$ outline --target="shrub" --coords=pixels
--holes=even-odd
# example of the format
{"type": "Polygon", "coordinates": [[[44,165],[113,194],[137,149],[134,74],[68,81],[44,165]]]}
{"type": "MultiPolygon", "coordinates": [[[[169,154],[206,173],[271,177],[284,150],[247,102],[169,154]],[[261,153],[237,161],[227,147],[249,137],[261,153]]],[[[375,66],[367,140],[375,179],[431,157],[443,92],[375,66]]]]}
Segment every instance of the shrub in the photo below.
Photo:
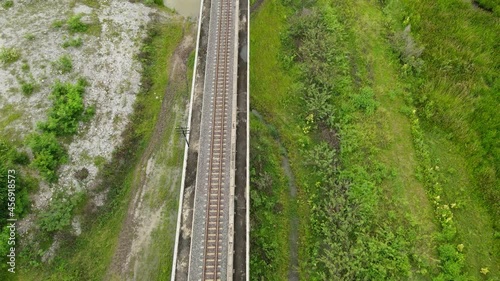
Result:
{"type": "MultiPolygon", "coordinates": [[[[33,151],[34,157],[32,165],[37,168],[45,179],[54,182],[57,178],[56,171],[60,164],[66,161],[66,152],[57,140],[57,136],[69,136],[77,132],[79,122],[83,117],[85,111],[83,101],[83,95],[86,84],[86,80],[80,79],[76,84],[56,82],[50,97],[53,101],[53,105],[49,112],[47,122],[37,124],[42,133],[32,136],[29,140],[28,144],[33,151]]],[[[92,109],[89,109],[87,115],[92,115],[92,109]]]]}
{"type": "Polygon", "coordinates": [[[8,48],[4,47],[0,49],[0,62],[2,62],[4,64],[9,64],[14,62],[18,60],[20,57],[21,56],[20,51],[14,48],[8,48]]]}
{"type": "Polygon", "coordinates": [[[72,70],[73,66],[71,58],[67,55],[64,55],[60,57],[54,64],[55,69],[64,74],[64,73],[68,73],[72,70]]]}
{"type": "Polygon", "coordinates": [[[7,221],[6,220],[9,216],[9,211],[7,208],[8,192],[9,184],[8,180],[13,180],[9,175],[15,175],[16,199],[16,207],[14,211],[17,218],[21,217],[29,206],[29,199],[27,194],[27,190],[31,185],[24,179],[26,178],[24,174],[18,172],[19,165],[27,164],[29,161],[26,154],[18,152],[13,145],[1,139],[0,140],[0,215],[0,230],[4,227],[7,221]],[[15,173],[9,173],[8,170],[15,170],[15,173]]]}
{"type": "Polygon", "coordinates": [[[85,86],[85,80],[80,80],[76,84],[56,82],[50,97],[53,101],[53,106],[48,115],[48,120],[44,123],[39,123],[39,128],[46,132],[53,133],[58,136],[76,134],[78,127],[78,122],[82,119],[82,115],[84,112],[83,95],[85,86]]]}
{"type": "Polygon", "coordinates": [[[363,87],[365,88],[361,89],[360,94],[354,94],[352,97],[353,103],[356,108],[362,110],[366,113],[369,114],[373,114],[378,106],[378,103],[375,101],[374,96],[373,90],[369,87],[363,87]]]}
{"type": "Polygon", "coordinates": [[[34,158],[31,164],[33,166],[39,170],[42,177],[48,181],[52,182],[57,179],[56,171],[61,164],[66,161],[67,154],[65,150],[59,143],[56,138],[55,134],[51,133],[43,132],[45,133],[32,135],[28,140],[28,145],[33,150],[34,158]]]}
{"type": "Polygon", "coordinates": [[[81,21],[82,15],[80,14],[76,15],[74,15],[67,20],[67,27],[68,29],[71,33],[84,32],[88,30],[88,25],[84,23],[81,21]]]}
{"type": "Polygon", "coordinates": [[[7,9],[11,8],[14,4],[15,3],[11,0],[7,0],[2,3],[2,7],[5,9],[7,9]]]}
{"type": "Polygon", "coordinates": [[[73,195],[65,195],[62,193],[58,193],[53,197],[51,202],[47,210],[40,214],[40,226],[42,230],[49,232],[57,231],[62,230],[66,227],[70,225],[73,212],[75,208],[82,199],[82,194],[80,193],[73,195]]]}

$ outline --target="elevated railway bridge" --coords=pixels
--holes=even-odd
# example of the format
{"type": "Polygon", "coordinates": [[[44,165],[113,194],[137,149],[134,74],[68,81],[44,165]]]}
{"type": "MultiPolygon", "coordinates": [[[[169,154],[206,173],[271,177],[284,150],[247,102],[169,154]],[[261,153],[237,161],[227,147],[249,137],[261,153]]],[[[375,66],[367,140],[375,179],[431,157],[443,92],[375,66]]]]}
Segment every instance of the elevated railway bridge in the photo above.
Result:
{"type": "Polygon", "coordinates": [[[249,148],[248,107],[248,58],[249,0],[203,0],[200,11],[195,69],[188,122],[190,126],[189,142],[186,147],[174,257],[171,281],[196,280],[248,280],[249,258],[249,188],[248,157],[249,148]]]}

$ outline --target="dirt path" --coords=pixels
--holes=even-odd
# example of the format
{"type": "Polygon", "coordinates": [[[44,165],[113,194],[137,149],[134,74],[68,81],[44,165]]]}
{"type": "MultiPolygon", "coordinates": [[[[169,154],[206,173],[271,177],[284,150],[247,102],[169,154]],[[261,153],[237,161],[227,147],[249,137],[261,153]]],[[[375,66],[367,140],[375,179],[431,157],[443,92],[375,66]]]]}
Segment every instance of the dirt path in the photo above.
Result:
{"type": "Polygon", "coordinates": [[[122,226],[115,252],[104,280],[116,279],[123,280],[127,279],[127,273],[130,269],[128,263],[131,259],[133,241],[139,238],[137,235],[138,222],[135,218],[139,217],[137,213],[138,206],[143,199],[146,177],[146,169],[149,160],[155,151],[163,141],[165,128],[170,120],[168,118],[173,109],[171,103],[178,89],[186,86],[187,80],[186,74],[187,70],[187,61],[189,56],[193,49],[195,40],[194,29],[185,31],[185,36],[176,49],[170,60],[169,67],[169,76],[168,85],[163,97],[161,111],[159,115],[151,138],[139,162],[134,171],[134,180],[131,186],[131,194],[127,214],[122,226]]]}
{"type": "MultiPolygon", "coordinates": [[[[292,210],[292,214],[290,220],[290,231],[289,235],[290,253],[290,263],[288,277],[288,281],[299,281],[299,276],[298,249],[299,223],[299,219],[297,215],[292,210]]],[[[296,202],[297,192],[297,187],[295,183],[295,179],[288,160],[286,154],[282,159],[282,166],[286,175],[288,179],[288,183],[290,191],[290,202],[296,202]]]]}

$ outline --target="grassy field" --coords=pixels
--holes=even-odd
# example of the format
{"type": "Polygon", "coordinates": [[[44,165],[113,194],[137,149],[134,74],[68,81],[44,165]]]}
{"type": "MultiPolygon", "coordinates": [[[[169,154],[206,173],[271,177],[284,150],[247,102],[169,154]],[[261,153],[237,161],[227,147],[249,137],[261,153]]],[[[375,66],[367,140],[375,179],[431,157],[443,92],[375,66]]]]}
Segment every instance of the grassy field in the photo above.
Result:
{"type": "MultiPolygon", "coordinates": [[[[101,210],[95,219],[86,218],[83,226],[83,234],[77,238],[67,235],[60,237],[61,245],[60,249],[52,262],[47,265],[40,262],[40,256],[44,252],[30,252],[29,246],[20,255],[19,280],[101,280],[104,276],[114,253],[120,231],[128,208],[131,186],[138,161],[152,134],[161,105],[157,97],[165,91],[168,81],[168,73],[169,59],[183,36],[184,23],[180,21],[173,21],[167,24],[158,24],[152,27],[151,40],[147,41],[143,51],[149,53],[148,58],[144,57],[147,66],[143,77],[144,92],[138,95],[132,124],[127,130],[123,146],[116,151],[113,162],[105,165],[103,175],[105,179],[103,184],[109,187],[108,201],[105,208],[101,210]]],[[[168,243],[161,234],[172,226],[163,224],[153,232],[152,242],[161,255],[150,254],[144,258],[157,263],[151,263],[147,270],[158,278],[168,276],[171,264],[171,258],[169,254],[172,250],[173,243],[168,243]],[[158,243],[160,239],[164,243],[158,243]]],[[[167,165],[182,166],[181,152],[172,154],[165,160],[167,165]]],[[[172,105],[182,108],[186,98],[184,89],[182,93],[176,94],[172,105]]],[[[177,209],[177,197],[173,195],[169,198],[165,198],[168,202],[166,212],[177,209]]],[[[49,246],[52,239],[44,234],[38,241],[49,246]]],[[[177,120],[182,111],[172,111],[172,120],[177,120]]],[[[77,214],[85,215],[85,210],[83,206],[77,210],[77,214]]],[[[173,143],[182,144],[177,135],[173,143]]],[[[166,130],[166,134],[172,134],[173,130],[166,130]]]]}
{"type": "MultiPolygon", "coordinates": [[[[286,178],[278,162],[280,145],[288,153],[299,191],[297,214],[300,218],[300,277],[305,280],[329,280],[341,278],[349,280],[495,280],[499,278],[498,231],[494,218],[498,216],[497,195],[498,143],[495,139],[500,117],[493,109],[498,103],[498,77],[494,70],[499,58],[494,53],[494,34],[498,34],[499,21],[495,15],[460,1],[444,1],[437,5],[430,1],[315,1],[293,1],[267,0],[252,14],[251,55],[251,107],[263,116],[252,120],[252,139],[257,139],[258,147],[252,147],[252,200],[268,199],[267,206],[290,206],[281,214],[252,206],[254,233],[271,235],[267,225],[259,217],[265,215],[271,223],[281,221],[279,233],[287,233],[288,220],[284,214],[293,215],[295,208],[289,197],[268,196],[263,186],[272,186],[275,192],[286,189],[286,178]],[[263,144],[273,137],[277,145],[263,144]],[[274,159],[265,165],[262,160],[265,156],[274,159]]],[[[273,267],[252,263],[252,280],[286,280],[288,235],[271,241],[283,249],[273,255],[278,258],[273,267]]],[[[252,260],[268,260],[267,245],[257,244],[252,247],[252,260]]]]}
{"type": "Polygon", "coordinates": [[[284,29],[286,8],[271,1],[267,1],[262,5],[266,8],[259,11],[252,20],[251,49],[260,51],[250,53],[251,66],[250,73],[251,100],[252,108],[256,109],[263,118],[259,118],[252,114],[251,123],[251,199],[251,220],[252,224],[251,239],[251,280],[260,280],[261,275],[269,280],[281,280],[281,276],[287,276],[289,264],[289,250],[288,241],[290,208],[287,186],[287,180],[281,165],[281,145],[277,139],[278,133],[275,127],[269,126],[266,122],[280,123],[282,129],[286,123],[296,118],[286,112],[284,105],[290,105],[297,106],[298,102],[288,95],[288,86],[292,81],[292,77],[281,68],[276,58],[280,50],[279,38],[274,35],[284,29]],[[281,106],[275,107],[277,101],[281,106]]]}

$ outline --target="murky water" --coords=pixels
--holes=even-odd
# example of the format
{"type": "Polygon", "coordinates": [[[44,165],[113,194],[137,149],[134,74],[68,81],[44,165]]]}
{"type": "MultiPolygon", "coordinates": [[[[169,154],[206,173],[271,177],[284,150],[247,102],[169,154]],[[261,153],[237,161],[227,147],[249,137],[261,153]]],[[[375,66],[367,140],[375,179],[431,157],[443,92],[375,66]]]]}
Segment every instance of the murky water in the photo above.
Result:
{"type": "Polygon", "coordinates": [[[201,0],[164,0],[163,2],[165,6],[166,6],[177,11],[182,16],[195,18],[199,16],[199,15],[201,0]]]}

